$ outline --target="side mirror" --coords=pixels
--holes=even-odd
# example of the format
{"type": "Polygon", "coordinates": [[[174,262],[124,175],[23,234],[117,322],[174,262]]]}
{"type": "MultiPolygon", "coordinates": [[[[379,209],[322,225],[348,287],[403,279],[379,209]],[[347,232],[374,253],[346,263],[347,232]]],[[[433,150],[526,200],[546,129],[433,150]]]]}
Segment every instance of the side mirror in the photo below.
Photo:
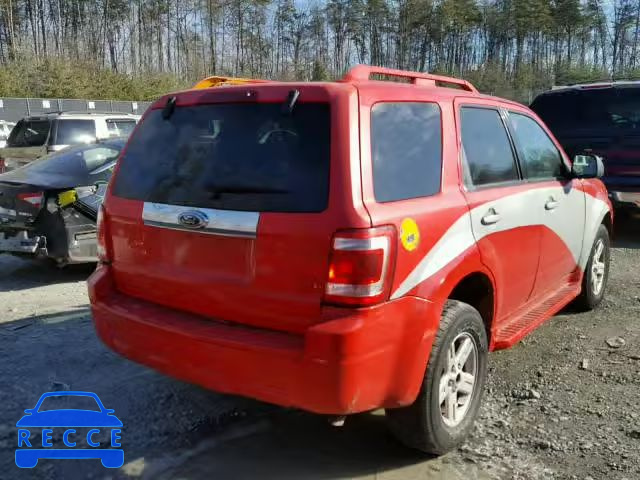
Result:
{"type": "Polygon", "coordinates": [[[600,178],[604,176],[604,166],[603,159],[596,155],[588,153],[577,155],[574,157],[572,167],[572,173],[575,178],[600,178]]]}

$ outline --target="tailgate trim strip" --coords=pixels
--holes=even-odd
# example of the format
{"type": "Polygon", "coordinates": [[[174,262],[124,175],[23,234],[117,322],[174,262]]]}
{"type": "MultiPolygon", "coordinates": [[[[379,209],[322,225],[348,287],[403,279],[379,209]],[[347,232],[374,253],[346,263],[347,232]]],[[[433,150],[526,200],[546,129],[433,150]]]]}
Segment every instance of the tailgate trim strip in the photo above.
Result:
{"type": "Polygon", "coordinates": [[[142,218],[145,225],[155,227],[197,233],[233,237],[256,238],[258,224],[260,216],[259,212],[234,211],[182,206],[145,202],[143,207],[142,218]]]}

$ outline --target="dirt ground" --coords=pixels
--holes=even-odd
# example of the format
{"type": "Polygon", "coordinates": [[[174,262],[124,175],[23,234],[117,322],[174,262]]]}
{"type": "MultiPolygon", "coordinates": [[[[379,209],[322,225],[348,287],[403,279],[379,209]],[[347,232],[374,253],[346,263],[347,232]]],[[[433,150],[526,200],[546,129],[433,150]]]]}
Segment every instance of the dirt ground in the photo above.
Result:
{"type": "Polygon", "coordinates": [[[640,480],[640,217],[621,227],[614,247],[608,297],[600,309],[590,313],[563,312],[511,350],[494,353],[490,358],[490,376],[481,414],[474,433],[464,447],[441,458],[431,458],[402,448],[387,432],[381,412],[352,416],[342,428],[330,427],[324,418],[213,393],[163,376],[114,355],[97,340],[91,322],[84,282],[91,268],[55,269],[30,261],[0,255],[0,479],[140,478],[223,479],[251,478],[300,479],[374,478],[379,479],[513,479],[640,480]],[[113,408],[123,423],[124,467],[116,471],[103,468],[97,460],[73,461],[41,461],[34,470],[19,470],[13,462],[18,433],[15,424],[26,408],[32,408],[42,393],[54,390],[82,390],[96,392],[107,408],[113,408]]]}

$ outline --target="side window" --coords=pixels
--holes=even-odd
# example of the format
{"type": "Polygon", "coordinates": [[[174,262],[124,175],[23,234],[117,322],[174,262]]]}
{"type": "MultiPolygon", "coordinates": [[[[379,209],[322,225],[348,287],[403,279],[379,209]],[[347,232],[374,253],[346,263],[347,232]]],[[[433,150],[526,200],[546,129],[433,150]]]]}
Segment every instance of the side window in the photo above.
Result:
{"type": "Polygon", "coordinates": [[[439,105],[432,103],[379,103],[372,108],[371,119],[371,141],[375,200],[381,203],[433,195],[440,192],[442,164],[442,136],[441,115],[439,105]]]}
{"type": "Polygon", "coordinates": [[[461,134],[464,153],[467,182],[475,186],[514,181],[519,179],[516,163],[508,136],[498,111],[490,108],[464,107],[461,110],[461,134]]]}
{"type": "Polygon", "coordinates": [[[533,119],[525,115],[511,112],[510,117],[513,134],[516,145],[525,177],[531,179],[550,179],[562,177],[564,172],[561,154],[541,126],[533,119]]]}
{"type": "Polygon", "coordinates": [[[131,134],[137,123],[133,120],[123,119],[107,119],[106,122],[109,135],[114,137],[119,136],[127,136],[131,134]]]}
{"type": "Polygon", "coordinates": [[[58,121],[57,132],[56,145],[72,145],[95,142],[96,137],[96,128],[94,120],[88,120],[62,119],[58,121]]]}

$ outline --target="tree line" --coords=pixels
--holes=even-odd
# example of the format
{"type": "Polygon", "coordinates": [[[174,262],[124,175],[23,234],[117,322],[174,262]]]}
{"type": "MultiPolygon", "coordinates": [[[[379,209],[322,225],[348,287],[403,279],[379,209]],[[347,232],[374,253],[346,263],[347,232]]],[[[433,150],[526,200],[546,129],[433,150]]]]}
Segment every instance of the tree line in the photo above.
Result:
{"type": "Polygon", "coordinates": [[[54,89],[61,82],[21,87],[21,79],[12,77],[12,71],[45,73],[67,71],[67,88],[80,88],[91,79],[73,80],[76,75],[111,79],[107,89],[116,93],[154,96],[157,89],[189,84],[202,77],[213,74],[280,79],[319,80],[337,78],[356,62],[460,76],[473,81],[481,90],[527,101],[532,94],[556,84],[611,78],[636,78],[640,72],[640,0],[286,0],[0,0],[0,80],[5,78],[13,88],[54,89]],[[139,88],[126,83],[149,81],[154,86],[139,88]]]}

